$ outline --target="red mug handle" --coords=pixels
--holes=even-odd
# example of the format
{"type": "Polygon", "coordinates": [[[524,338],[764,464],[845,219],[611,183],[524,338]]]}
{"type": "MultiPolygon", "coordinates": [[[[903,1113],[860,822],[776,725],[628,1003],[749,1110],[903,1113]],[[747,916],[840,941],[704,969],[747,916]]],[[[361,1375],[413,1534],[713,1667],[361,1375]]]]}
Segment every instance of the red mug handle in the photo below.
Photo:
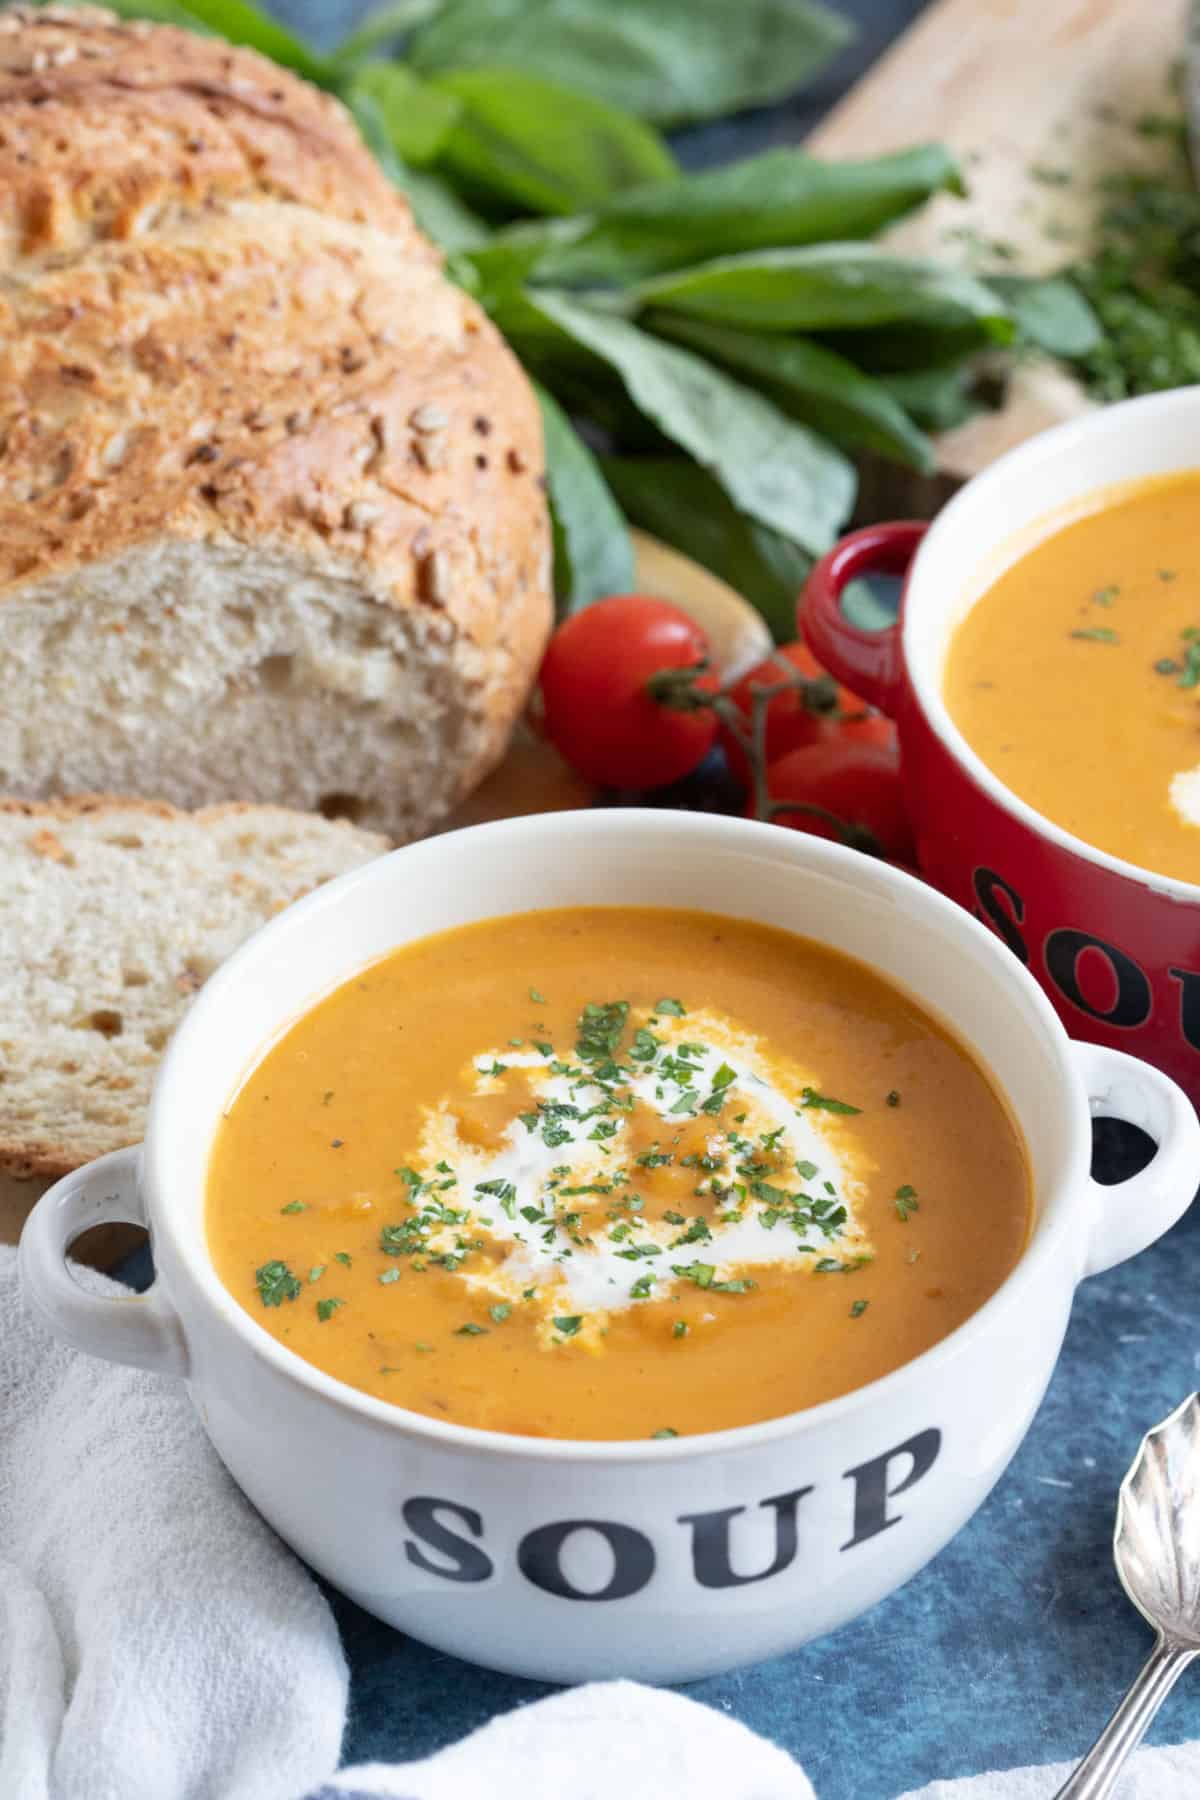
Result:
{"type": "Polygon", "coordinates": [[[853,579],[874,573],[905,575],[928,528],[926,521],[912,520],[873,525],[849,534],[815,564],[804,587],[797,610],[801,632],[820,664],[856,695],[894,719],[904,682],[899,622],[883,631],[869,631],[854,625],[842,612],[842,592],[853,579]]]}

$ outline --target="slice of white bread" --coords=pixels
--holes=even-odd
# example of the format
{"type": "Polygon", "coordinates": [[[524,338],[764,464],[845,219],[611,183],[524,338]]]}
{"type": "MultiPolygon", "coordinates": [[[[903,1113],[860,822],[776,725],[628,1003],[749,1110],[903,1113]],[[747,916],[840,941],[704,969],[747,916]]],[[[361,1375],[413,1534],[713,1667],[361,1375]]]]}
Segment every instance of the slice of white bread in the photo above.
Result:
{"type": "Polygon", "coordinates": [[[0,1018],[0,1171],[24,1178],[60,1175],[107,1151],[140,1140],[151,1086],[162,1051],[205,977],[260,925],[302,894],[387,850],[387,840],[347,824],[271,806],[229,805],[186,814],[163,804],[90,795],[47,805],[0,801],[0,969],[4,985],[0,1018]]]}

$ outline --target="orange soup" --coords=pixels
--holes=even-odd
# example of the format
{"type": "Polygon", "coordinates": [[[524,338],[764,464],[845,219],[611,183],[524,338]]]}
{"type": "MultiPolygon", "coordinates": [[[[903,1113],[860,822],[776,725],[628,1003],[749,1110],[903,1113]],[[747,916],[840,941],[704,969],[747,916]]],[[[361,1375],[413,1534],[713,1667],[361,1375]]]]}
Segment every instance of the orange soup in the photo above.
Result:
{"type": "Polygon", "coordinates": [[[241,1305],[284,1346],[355,1388],[438,1419],[536,1437],[610,1439],[690,1434],[779,1416],[857,1388],[930,1347],[974,1312],[1014,1268],[1027,1239],[1031,1190],[1022,1142],[1004,1104],[969,1054],[911,1000],[861,965],[787,933],[707,914],[659,909],[559,909],[493,920],[417,942],[374,964],[316,1005],[270,1048],[234,1097],[216,1137],[208,1178],[208,1241],[217,1272],[241,1305]]]}
{"type": "Polygon", "coordinates": [[[943,686],[949,712],[968,742],[1006,786],[1052,821],[1092,845],[1155,872],[1200,884],[1200,471],[1100,492],[1007,568],[975,604],[952,639],[943,686]]]}

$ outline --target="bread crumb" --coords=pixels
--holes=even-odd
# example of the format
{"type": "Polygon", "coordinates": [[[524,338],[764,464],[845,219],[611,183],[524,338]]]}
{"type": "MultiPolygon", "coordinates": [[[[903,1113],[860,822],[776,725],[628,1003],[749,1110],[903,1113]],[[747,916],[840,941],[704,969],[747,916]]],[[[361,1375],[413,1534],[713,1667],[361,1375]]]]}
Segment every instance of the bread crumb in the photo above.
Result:
{"type": "Polygon", "coordinates": [[[64,864],[69,867],[74,866],[74,859],[53,831],[43,827],[28,840],[28,847],[35,854],[48,860],[64,864]]]}

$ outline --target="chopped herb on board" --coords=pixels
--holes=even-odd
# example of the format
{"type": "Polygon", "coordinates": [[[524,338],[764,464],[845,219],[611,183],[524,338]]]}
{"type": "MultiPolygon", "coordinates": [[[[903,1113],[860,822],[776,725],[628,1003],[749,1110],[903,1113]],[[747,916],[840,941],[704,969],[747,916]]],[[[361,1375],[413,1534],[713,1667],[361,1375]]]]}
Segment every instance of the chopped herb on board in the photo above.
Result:
{"type": "Polygon", "coordinates": [[[1119,635],[1112,628],[1097,627],[1093,628],[1080,628],[1072,630],[1069,635],[1074,639],[1099,642],[1109,644],[1116,644],[1120,642],[1119,635]]]}
{"type": "Polygon", "coordinates": [[[285,1300],[294,1301],[302,1292],[302,1284],[283,1261],[273,1260],[256,1269],[255,1279],[263,1305],[277,1307],[285,1300]]]}
{"type": "Polygon", "coordinates": [[[328,1297],[317,1302],[316,1308],[318,1320],[323,1323],[329,1320],[337,1309],[345,1305],[345,1301],[337,1297],[328,1297]]]}

